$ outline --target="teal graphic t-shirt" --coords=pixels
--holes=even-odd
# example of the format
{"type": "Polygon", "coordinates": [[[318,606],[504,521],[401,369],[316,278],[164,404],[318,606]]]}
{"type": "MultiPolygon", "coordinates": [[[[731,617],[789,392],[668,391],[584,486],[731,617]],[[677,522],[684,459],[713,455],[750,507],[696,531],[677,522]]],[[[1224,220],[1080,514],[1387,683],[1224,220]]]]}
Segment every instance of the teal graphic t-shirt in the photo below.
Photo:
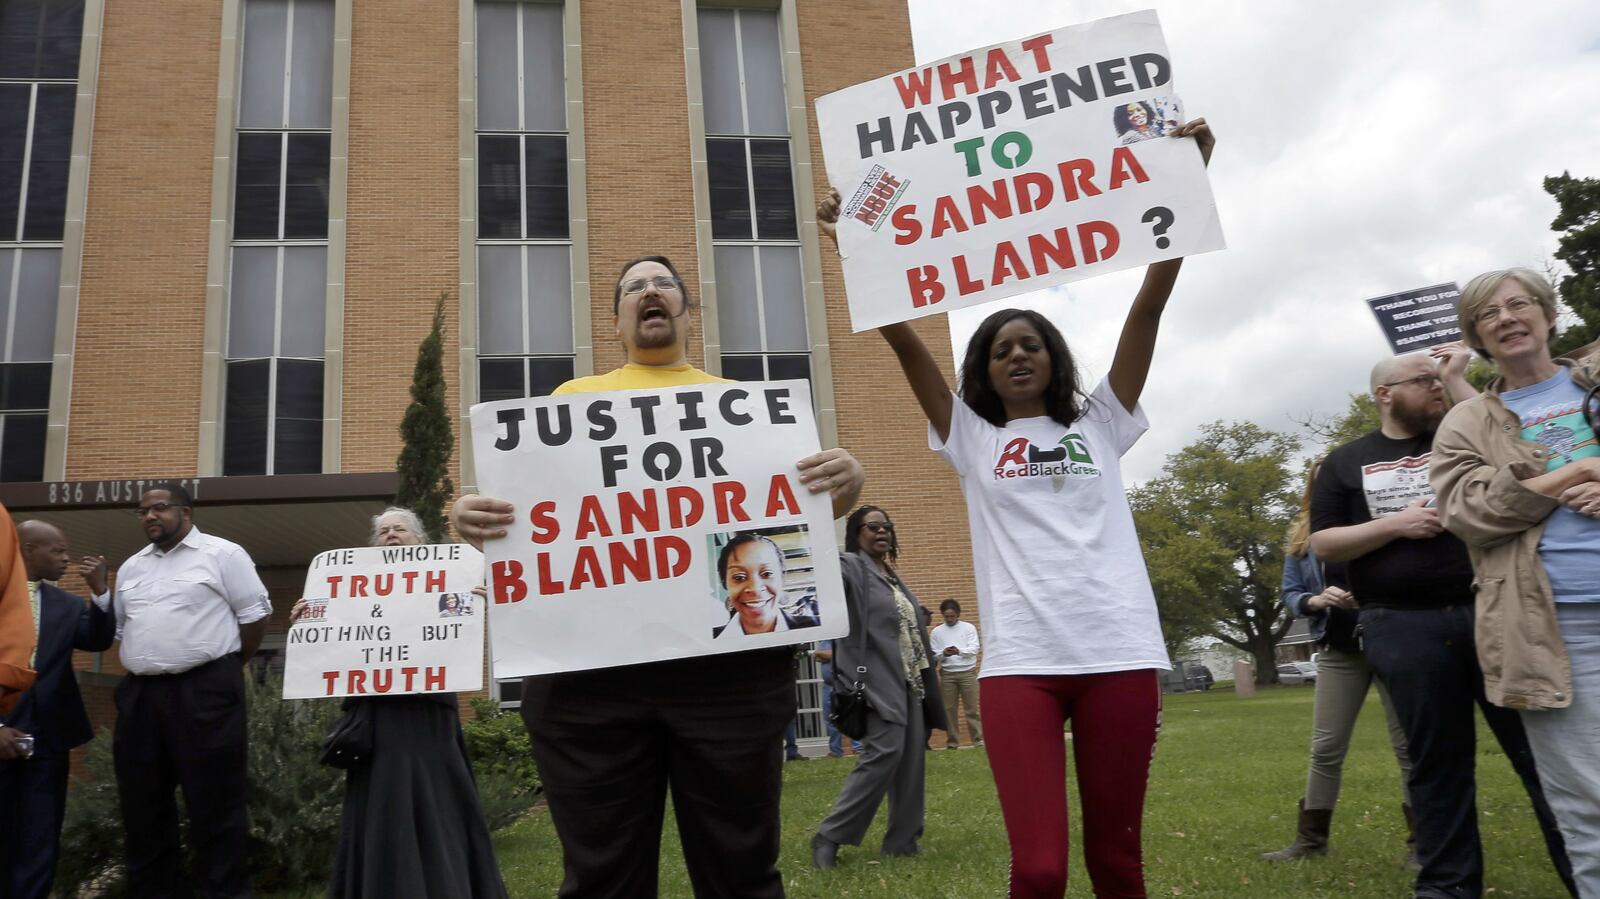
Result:
{"type": "MultiPolygon", "coordinates": [[[[1555,376],[1537,384],[1500,394],[1500,398],[1521,420],[1523,438],[1543,445],[1549,453],[1547,470],[1552,471],[1577,460],[1600,456],[1600,445],[1582,410],[1584,391],[1572,382],[1569,370],[1563,367],[1555,376]]],[[[1538,548],[1557,602],[1600,602],[1600,522],[1562,506],[1550,515],[1538,548]]]]}

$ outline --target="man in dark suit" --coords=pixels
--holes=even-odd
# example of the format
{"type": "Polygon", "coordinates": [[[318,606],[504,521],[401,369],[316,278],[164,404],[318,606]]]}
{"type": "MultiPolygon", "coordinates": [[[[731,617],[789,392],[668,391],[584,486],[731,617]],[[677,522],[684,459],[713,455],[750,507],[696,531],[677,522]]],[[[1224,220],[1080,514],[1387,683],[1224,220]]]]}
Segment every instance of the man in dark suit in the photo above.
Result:
{"type": "MultiPolygon", "coordinates": [[[[90,740],[93,736],[72,665],[73,650],[104,651],[113,643],[116,624],[114,614],[52,585],[71,565],[66,538],[56,527],[37,521],[25,521],[17,528],[38,626],[35,682],[0,728],[0,832],[0,899],[44,899],[52,887],[67,790],[70,750],[90,740]],[[31,735],[34,742],[30,756],[20,738],[31,735]]],[[[97,596],[108,589],[105,559],[85,556],[77,568],[97,596]]]]}

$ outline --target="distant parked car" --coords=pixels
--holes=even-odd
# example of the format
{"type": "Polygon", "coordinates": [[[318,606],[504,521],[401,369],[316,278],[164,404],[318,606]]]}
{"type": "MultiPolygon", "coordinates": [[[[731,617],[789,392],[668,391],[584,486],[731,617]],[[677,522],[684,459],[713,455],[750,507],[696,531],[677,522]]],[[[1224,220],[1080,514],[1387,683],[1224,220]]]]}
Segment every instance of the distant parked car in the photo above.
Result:
{"type": "Polygon", "coordinates": [[[1188,690],[1210,690],[1216,679],[1207,667],[1199,663],[1192,662],[1184,664],[1186,686],[1188,690]]]}
{"type": "Polygon", "coordinates": [[[1285,685],[1308,684],[1315,684],[1318,669],[1315,662],[1304,661],[1280,664],[1277,668],[1280,683],[1285,685]]]}

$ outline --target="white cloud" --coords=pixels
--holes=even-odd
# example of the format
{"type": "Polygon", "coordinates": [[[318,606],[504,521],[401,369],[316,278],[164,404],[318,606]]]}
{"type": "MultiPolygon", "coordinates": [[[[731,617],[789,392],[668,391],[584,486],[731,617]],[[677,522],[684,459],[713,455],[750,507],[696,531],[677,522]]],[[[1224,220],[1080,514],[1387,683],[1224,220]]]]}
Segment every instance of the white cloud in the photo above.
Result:
{"type": "MultiPolygon", "coordinates": [[[[1589,0],[1513,4],[1485,1],[1396,4],[1365,0],[1340,5],[1191,2],[1157,5],[1186,108],[1212,122],[1219,139],[1210,176],[1230,248],[1188,261],[1167,311],[1144,402],[1153,428],[1124,461],[1130,482],[1156,475],[1165,457],[1195,439],[1198,425],[1211,420],[1250,420],[1267,427],[1296,431],[1290,416],[1337,413],[1387,348],[1363,301],[1369,297],[1444,281],[1464,282],[1482,270],[1520,264],[1542,265],[1556,248],[1554,201],[1542,191],[1541,178],[1568,170],[1580,177],[1600,175],[1600,7],[1589,0]]],[[[977,47],[1150,5],[1124,2],[909,0],[917,60],[924,63],[977,47]]],[[[1103,376],[1141,273],[1125,272],[1074,284],[1041,300],[1062,330],[1091,380],[1103,376]]],[[[950,315],[960,352],[982,310],[950,315]]]]}

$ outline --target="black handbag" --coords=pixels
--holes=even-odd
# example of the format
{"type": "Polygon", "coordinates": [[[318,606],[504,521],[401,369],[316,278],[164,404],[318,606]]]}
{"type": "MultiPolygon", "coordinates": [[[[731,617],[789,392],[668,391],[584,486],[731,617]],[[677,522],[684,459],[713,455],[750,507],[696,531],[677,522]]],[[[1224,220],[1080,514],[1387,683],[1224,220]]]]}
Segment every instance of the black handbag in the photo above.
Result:
{"type": "Polygon", "coordinates": [[[354,702],[333,726],[324,739],[321,763],[328,766],[343,769],[348,769],[369,763],[373,752],[374,739],[371,702],[354,702]]]}
{"type": "MultiPolygon", "coordinates": [[[[857,664],[851,686],[845,690],[834,688],[832,695],[832,706],[829,713],[829,719],[840,733],[854,740],[863,739],[867,731],[867,715],[869,704],[864,684],[867,669],[861,663],[867,659],[867,605],[863,599],[860,604],[859,623],[860,628],[857,664]]],[[[834,664],[837,670],[837,657],[834,664]]]]}

